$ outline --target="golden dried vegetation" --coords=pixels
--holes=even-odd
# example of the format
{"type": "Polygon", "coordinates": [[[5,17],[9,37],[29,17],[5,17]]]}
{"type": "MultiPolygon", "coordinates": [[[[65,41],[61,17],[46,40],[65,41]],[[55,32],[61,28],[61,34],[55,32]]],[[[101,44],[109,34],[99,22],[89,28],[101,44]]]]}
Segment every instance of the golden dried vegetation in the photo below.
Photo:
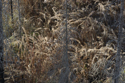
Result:
{"type": "MultiPolygon", "coordinates": [[[[69,0],[68,3],[68,22],[67,20],[68,28],[68,55],[70,67],[70,72],[69,79],[70,83],[84,83],[82,82],[89,83],[108,83],[109,78],[107,77],[112,77],[113,75],[114,66],[115,60],[111,58],[115,56],[117,48],[116,49],[117,43],[117,38],[118,30],[117,23],[118,15],[119,7],[115,7],[119,5],[113,5],[113,4],[109,7],[111,0],[108,3],[108,0],[69,0]]],[[[26,79],[27,77],[27,82],[30,83],[31,81],[35,83],[57,83],[59,78],[58,77],[60,73],[60,72],[63,68],[62,67],[61,57],[64,51],[63,47],[65,43],[63,41],[63,37],[65,37],[65,16],[66,18],[65,9],[65,1],[63,0],[52,0],[48,1],[40,0],[22,0],[22,4],[21,4],[25,9],[21,11],[22,14],[24,18],[22,28],[24,33],[21,40],[16,40],[20,42],[13,41],[13,47],[16,47],[16,52],[20,58],[22,66],[17,67],[17,69],[21,69],[21,67],[23,67],[23,71],[27,72],[25,75],[26,79]]]]}

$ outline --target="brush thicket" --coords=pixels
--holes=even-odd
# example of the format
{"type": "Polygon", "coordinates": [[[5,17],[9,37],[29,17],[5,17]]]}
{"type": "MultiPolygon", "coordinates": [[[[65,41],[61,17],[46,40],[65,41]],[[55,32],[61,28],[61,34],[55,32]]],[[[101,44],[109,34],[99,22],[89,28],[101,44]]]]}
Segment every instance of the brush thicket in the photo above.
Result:
{"type": "MultiPolygon", "coordinates": [[[[91,83],[89,82],[96,83],[103,82],[110,79],[106,78],[108,77],[112,77],[113,75],[114,64],[115,62],[114,60],[110,60],[116,53],[117,40],[118,28],[115,26],[110,26],[115,24],[116,23],[112,20],[115,20],[113,15],[118,15],[113,13],[113,11],[117,12],[115,5],[111,6],[111,10],[106,10],[107,4],[107,0],[101,0],[96,2],[95,0],[82,0],[85,2],[83,3],[82,4],[80,0],[69,0],[68,3],[69,4],[68,9],[68,44],[68,57],[71,71],[69,77],[70,82],[74,81],[74,82],[78,83],[82,82],[91,83]]],[[[20,42],[13,45],[13,46],[17,45],[17,47],[16,51],[19,56],[21,60],[21,65],[23,65],[23,68],[26,73],[27,71],[26,77],[29,82],[29,79],[35,82],[37,79],[37,82],[49,82],[51,81],[56,83],[57,82],[59,78],[58,77],[61,71],[63,71],[61,59],[63,54],[63,47],[65,44],[63,41],[63,37],[65,37],[65,4],[64,0],[58,1],[60,0],[51,0],[45,3],[43,0],[23,0],[22,2],[25,9],[24,12],[22,10],[22,14],[25,18],[24,22],[25,21],[22,27],[24,33],[20,42]]],[[[18,67],[21,68],[22,66],[18,67]]]]}

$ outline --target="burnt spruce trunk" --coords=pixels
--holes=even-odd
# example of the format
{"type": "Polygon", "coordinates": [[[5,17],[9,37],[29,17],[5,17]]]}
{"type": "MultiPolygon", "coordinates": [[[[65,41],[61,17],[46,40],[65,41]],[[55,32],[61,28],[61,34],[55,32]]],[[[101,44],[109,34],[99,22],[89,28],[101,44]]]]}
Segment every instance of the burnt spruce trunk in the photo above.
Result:
{"type": "Polygon", "coordinates": [[[121,54],[120,56],[121,48],[122,40],[121,42],[122,36],[122,30],[124,23],[123,17],[124,5],[124,0],[120,0],[121,4],[120,12],[119,25],[119,30],[117,44],[117,48],[116,59],[115,57],[116,60],[114,74],[114,83],[120,83],[120,75],[121,67],[120,69],[121,65],[121,57],[120,59],[121,54]]]}
{"type": "Polygon", "coordinates": [[[14,1],[10,0],[11,9],[11,13],[12,25],[13,23],[13,2],[14,1]]]}
{"type": "Polygon", "coordinates": [[[0,83],[4,83],[4,74],[3,61],[3,32],[2,19],[2,0],[0,0],[0,83]]]}

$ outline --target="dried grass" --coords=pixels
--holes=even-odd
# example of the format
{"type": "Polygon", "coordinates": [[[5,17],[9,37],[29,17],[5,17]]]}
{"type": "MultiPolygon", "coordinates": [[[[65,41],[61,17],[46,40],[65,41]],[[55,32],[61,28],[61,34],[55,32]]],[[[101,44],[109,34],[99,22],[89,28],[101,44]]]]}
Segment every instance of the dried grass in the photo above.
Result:
{"type": "MultiPolygon", "coordinates": [[[[70,79],[70,81],[77,83],[84,82],[93,83],[97,83],[102,82],[108,80],[107,76],[108,77],[112,77],[113,75],[114,65],[115,61],[112,59],[116,53],[117,33],[118,35],[117,27],[117,23],[113,22],[114,18],[112,15],[117,16],[117,13],[115,14],[112,13],[118,11],[114,8],[116,7],[115,5],[111,5],[111,10],[107,10],[108,5],[107,0],[102,0],[98,1],[92,0],[90,1],[86,0],[82,0],[86,2],[81,4],[80,0],[73,0],[77,2],[74,2],[70,0],[68,3],[72,5],[75,5],[76,9],[72,6],[68,8],[68,44],[68,54],[70,66],[70,70],[71,70],[70,74],[74,74],[74,79],[70,79]],[[112,21],[111,24],[110,26],[110,21],[112,21]],[[92,4],[87,4],[90,3],[92,4]]],[[[28,74],[26,79],[37,79],[37,82],[42,82],[53,81],[56,83],[59,78],[58,77],[60,73],[65,68],[62,68],[61,57],[62,57],[64,41],[62,41],[64,36],[65,30],[65,19],[64,4],[60,4],[64,2],[64,0],[61,1],[57,0],[50,0],[49,2],[45,2],[38,0],[24,0],[25,4],[22,5],[26,8],[25,11],[24,16],[26,20],[26,22],[22,27],[24,33],[22,37],[22,40],[14,41],[14,46],[19,45],[18,52],[18,56],[19,54],[23,66],[25,70],[28,74]],[[29,24],[32,24],[35,23],[34,28],[31,29],[33,30],[29,30],[31,25],[29,24]],[[42,7],[38,7],[39,3],[42,7]],[[35,8],[39,9],[41,10],[35,10],[35,8]],[[51,75],[50,76],[50,72],[52,71],[51,75]]],[[[69,78],[73,77],[73,75],[69,75],[69,78]]]]}

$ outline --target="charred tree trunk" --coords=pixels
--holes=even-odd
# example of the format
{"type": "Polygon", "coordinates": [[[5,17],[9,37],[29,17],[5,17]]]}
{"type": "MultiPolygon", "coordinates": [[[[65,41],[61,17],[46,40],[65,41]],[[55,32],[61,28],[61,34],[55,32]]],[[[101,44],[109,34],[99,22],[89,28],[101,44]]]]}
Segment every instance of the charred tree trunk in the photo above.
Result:
{"type": "Polygon", "coordinates": [[[3,60],[3,33],[2,20],[2,0],[0,0],[0,83],[4,83],[4,73],[3,60]]]}
{"type": "Polygon", "coordinates": [[[10,0],[11,9],[11,13],[12,25],[13,23],[13,2],[14,1],[10,0]]]}
{"type": "Polygon", "coordinates": [[[120,55],[121,49],[121,45],[122,41],[121,40],[122,34],[123,22],[124,24],[123,18],[124,4],[124,0],[119,1],[121,2],[120,16],[119,23],[119,28],[118,39],[117,44],[118,42],[117,47],[116,61],[114,75],[115,79],[114,77],[114,83],[120,83],[120,79],[119,81],[120,76],[120,72],[121,68],[120,70],[121,62],[120,55]]]}
{"type": "Polygon", "coordinates": [[[66,27],[65,32],[66,32],[64,40],[66,45],[64,47],[63,52],[64,50],[62,60],[63,65],[63,69],[62,70],[59,78],[59,82],[57,83],[69,83],[69,79],[68,78],[70,70],[69,68],[68,55],[68,28],[67,24],[68,26],[67,19],[68,21],[67,12],[68,14],[67,9],[67,0],[65,0],[65,4],[66,4],[65,8],[66,12],[66,18],[65,22],[66,20],[65,25],[66,27]]]}

